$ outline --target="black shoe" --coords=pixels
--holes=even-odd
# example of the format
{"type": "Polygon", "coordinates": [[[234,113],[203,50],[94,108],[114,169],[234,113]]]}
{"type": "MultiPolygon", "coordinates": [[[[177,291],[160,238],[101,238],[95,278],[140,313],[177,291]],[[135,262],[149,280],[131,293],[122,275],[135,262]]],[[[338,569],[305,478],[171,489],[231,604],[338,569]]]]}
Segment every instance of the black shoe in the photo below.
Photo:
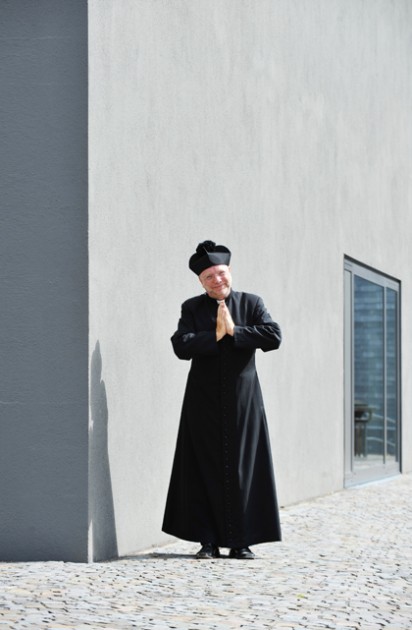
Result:
{"type": "Polygon", "coordinates": [[[229,558],[240,559],[255,559],[255,554],[247,547],[243,547],[245,548],[237,548],[231,549],[229,554],[229,558]]]}
{"type": "Polygon", "coordinates": [[[201,549],[197,552],[195,557],[198,559],[208,559],[219,558],[220,556],[219,548],[215,545],[211,543],[206,543],[202,545],[201,549]]]}

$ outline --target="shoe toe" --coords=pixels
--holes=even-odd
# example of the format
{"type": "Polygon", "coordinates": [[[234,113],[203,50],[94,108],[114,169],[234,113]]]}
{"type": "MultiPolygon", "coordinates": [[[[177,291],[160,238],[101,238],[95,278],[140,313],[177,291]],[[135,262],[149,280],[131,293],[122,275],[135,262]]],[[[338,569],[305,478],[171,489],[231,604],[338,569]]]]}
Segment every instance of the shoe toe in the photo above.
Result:
{"type": "Polygon", "coordinates": [[[203,545],[202,545],[201,549],[196,553],[195,557],[198,559],[211,559],[220,557],[220,555],[219,548],[212,544],[208,543],[203,545]]]}
{"type": "Polygon", "coordinates": [[[241,559],[253,559],[255,558],[255,554],[247,547],[244,548],[232,549],[231,550],[229,556],[230,558],[241,559]]]}

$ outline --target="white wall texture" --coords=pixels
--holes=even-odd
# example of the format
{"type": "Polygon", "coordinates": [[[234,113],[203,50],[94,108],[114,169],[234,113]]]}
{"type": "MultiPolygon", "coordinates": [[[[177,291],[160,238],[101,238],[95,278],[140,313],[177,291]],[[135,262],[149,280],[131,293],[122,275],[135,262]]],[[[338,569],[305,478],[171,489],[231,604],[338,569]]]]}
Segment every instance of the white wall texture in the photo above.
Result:
{"type": "Polygon", "coordinates": [[[207,238],[231,247],[235,289],[259,293],[285,335],[280,351],[257,357],[269,423],[279,495],[282,505],[334,491],[343,487],[343,261],[346,254],[402,281],[402,337],[403,471],[412,471],[412,384],[408,375],[412,360],[412,247],[412,180],[412,4],[405,0],[89,0],[89,213],[90,349],[92,401],[91,428],[103,427],[91,461],[91,559],[106,555],[110,546],[121,554],[169,540],[160,530],[188,364],[173,356],[169,339],[176,326],[183,300],[201,291],[197,280],[186,264],[198,242],[207,238]],[[96,471],[102,452],[106,463],[104,484],[96,471]],[[109,513],[109,525],[98,527],[109,513]]]}

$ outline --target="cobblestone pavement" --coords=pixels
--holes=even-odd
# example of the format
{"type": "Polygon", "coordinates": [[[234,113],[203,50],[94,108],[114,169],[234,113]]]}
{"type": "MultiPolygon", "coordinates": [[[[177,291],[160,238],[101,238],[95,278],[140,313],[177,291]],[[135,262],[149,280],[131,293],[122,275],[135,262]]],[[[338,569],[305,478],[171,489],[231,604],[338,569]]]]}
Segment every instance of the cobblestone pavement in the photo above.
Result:
{"type": "Polygon", "coordinates": [[[383,482],[344,491],[281,510],[284,542],[255,546],[256,560],[231,560],[225,557],[211,561],[193,559],[199,545],[181,542],[113,561],[88,565],[58,562],[18,563],[0,563],[0,629],[122,629],[137,628],[145,630],[178,629],[194,630],[281,629],[412,630],[412,475],[405,475],[383,482]]]}

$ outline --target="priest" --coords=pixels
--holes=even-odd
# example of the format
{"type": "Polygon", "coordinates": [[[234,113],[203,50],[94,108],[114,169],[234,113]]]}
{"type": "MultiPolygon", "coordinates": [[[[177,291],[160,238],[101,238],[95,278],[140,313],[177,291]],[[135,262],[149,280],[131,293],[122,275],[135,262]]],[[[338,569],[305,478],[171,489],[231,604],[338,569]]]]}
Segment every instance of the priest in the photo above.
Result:
{"type": "Polygon", "coordinates": [[[231,253],[228,248],[210,241],[201,242],[189,261],[189,267],[198,277],[205,292],[184,302],[177,330],[171,338],[174,351],[179,359],[191,361],[183,403],[162,530],[179,538],[200,543],[201,547],[195,557],[202,559],[219,558],[221,548],[229,549],[229,558],[254,559],[250,546],[282,539],[269,438],[262,395],[255,365],[255,352],[258,348],[265,352],[279,348],[281,341],[280,327],[272,320],[260,296],[232,290],[231,253]]]}

